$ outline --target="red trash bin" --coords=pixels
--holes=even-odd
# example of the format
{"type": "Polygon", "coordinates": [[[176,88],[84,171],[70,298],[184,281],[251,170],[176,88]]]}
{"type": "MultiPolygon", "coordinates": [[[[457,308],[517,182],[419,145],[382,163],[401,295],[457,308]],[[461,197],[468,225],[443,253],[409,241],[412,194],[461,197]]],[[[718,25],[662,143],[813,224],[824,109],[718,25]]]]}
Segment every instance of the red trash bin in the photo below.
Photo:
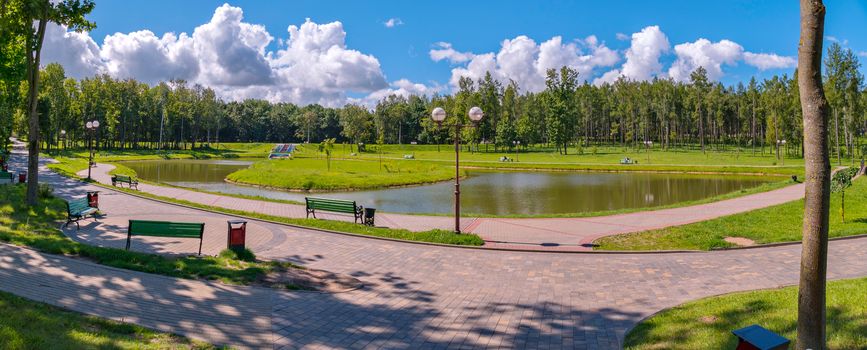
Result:
{"type": "Polygon", "coordinates": [[[99,208],[99,197],[98,195],[99,191],[88,191],[87,194],[88,206],[92,207],[93,208],[99,208]]]}
{"type": "Polygon", "coordinates": [[[25,183],[26,181],[27,176],[27,172],[25,171],[21,171],[23,172],[19,172],[18,177],[19,175],[19,183],[25,183]]]}
{"type": "Polygon", "coordinates": [[[227,247],[232,250],[237,251],[241,251],[245,249],[245,245],[246,227],[247,221],[241,220],[228,220],[228,228],[227,247]]]}

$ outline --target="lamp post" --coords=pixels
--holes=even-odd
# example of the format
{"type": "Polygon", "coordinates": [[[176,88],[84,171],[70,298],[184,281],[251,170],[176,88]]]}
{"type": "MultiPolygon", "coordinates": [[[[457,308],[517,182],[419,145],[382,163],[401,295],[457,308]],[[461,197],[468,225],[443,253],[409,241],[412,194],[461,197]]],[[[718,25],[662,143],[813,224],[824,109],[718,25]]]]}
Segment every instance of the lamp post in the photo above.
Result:
{"type": "Polygon", "coordinates": [[[88,121],[85,125],[89,135],[89,141],[88,139],[89,147],[89,156],[88,175],[87,180],[92,180],[91,175],[91,169],[93,166],[93,159],[94,155],[93,148],[93,135],[98,128],[100,124],[98,120],[88,121]]]}
{"type": "Polygon", "coordinates": [[[60,134],[61,146],[62,144],[64,151],[66,148],[66,140],[67,134],[66,136],[66,131],[62,129],[61,131],[60,129],[60,134]]]}
{"type": "Polygon", "coordinates": [[[781,157],[780,152],[780,147],[785,145],[786,144],[786,140],[776,140],[777,152],[777,158],[781,161],[781,165],[784,165],[784,157],[781,157]]]}
{"type": "Polygon", "coordinates": [[[647,158],[648,164],[650,161],[650,157],[649,148],[652,146],[653,142],[649,140],[645,140],[647,141],[644,141],[645,149],[647,154],[647,158]]]}
{"type": "MultiPolygon", "coordinates": [[[[455,200],[454,206],[455,214],[455,227],[454,231],[457,235],[461,233],[460,218],[460,175],[459,164],[460,138],[461,130],[466,127],[476,127],[483,118],[484,114],[481,108],[477,107],[473,107],[469,110],[468,115],[473,125],[465,125],[457,118],[453,125],[455,132],[454,142],[455,150],[455,192],[454,190],[455,200]]],[[[431,118],[436,123],[438,127],[442,127],[442,123],[446,118],[446,113],[443,108],[437,107],[432,111],[431,118]]]]}
{"type": "Polygon", "coordinates": [[[518,161],[519,147],[521,143],[522,142],[518,140],[516,140],[512,142],[515,147],[516,155],[515,161],[517,162],[518,161]]]}

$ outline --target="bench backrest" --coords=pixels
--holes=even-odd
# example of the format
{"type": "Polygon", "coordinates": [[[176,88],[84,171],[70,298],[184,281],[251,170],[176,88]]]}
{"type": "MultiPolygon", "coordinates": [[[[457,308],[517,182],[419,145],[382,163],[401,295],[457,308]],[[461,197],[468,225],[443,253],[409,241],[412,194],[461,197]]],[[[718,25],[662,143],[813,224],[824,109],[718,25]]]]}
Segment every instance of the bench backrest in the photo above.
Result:
{"type": "Polygon", "coordinates": [[[163,221],[130,220],[128,229],[129,235],[148,236],[171,237],[192,238],[202,238],[205,223],[169,222],[163,221]]]}
{"type": "Polygon", "coordinates": [[[66,202],[67,206],[67,210],[69,214],[76,214],[88,209],[89,205],[87,198],[81,198],[77,199],[70,200],[66,202]]]}
{"type": "Polygon", "coordinates": [[[316,209],[328,211],[352,213],[356,212],[357,208],[356,203],[352,201],[334,199],[306,197],[307,208],[312,209],[316,209]]]}
{"type": "Polygon", "coordinates": [[[13,180],[14,178],[14,177],[13,173],[0,171],[0,179],[4,179],[13,180]]]}
{"type": "Polygon", "coordinates": [[[130,176],[126,175],[115,175],[115,180],[121,182],[131,182],[132,180],[132,178],[130,176]]]}

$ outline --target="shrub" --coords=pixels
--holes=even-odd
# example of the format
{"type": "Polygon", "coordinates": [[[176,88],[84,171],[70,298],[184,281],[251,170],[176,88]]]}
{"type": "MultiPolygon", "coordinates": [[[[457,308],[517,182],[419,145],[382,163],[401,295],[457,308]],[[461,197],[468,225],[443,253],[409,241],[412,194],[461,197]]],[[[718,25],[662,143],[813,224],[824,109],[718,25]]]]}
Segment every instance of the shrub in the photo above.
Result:
{"type": "Polygon", "coordinates": [[[256,258],[255,254],[250,250],[246,248],[242,250],[237,251],[232,249],[225,249],[219,253],[219,257],[224,259],[237,260],[248,262],[255,262],[256,258]]]}

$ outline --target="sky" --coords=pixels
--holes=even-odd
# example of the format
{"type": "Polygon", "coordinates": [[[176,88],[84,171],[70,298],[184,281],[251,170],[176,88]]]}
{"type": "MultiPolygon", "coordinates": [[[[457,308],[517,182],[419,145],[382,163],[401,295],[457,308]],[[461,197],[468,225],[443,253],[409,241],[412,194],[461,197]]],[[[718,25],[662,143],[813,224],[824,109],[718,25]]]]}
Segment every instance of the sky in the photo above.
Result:
{"type": "MultiPolygon", "coordinates": [[[[98,25],[90,33],[75,33],[56,26],[48,29],[43,63],[60,62],[70,76],[81,78],[104,72],[119,78],[134,78],[151,84],[172,78],[213,87],[224,100],[259,98],[303,104],[318,103],[332,107],[352,103],[372,104],[390,94],[417,94],[450,93],[461,76],[478,78],[488,72],[505,84],[514,79],[523,92],[543,90],[545,70],[566,65],[578,70],[580,79],[598,85],[623,77],[635,80],[670,78],[683,82],[698,65],[708,70],[710,79],[729,85],[779,74],[792,74],[796,63],[799,22],[798,3],[790,0],[666,1],[322,1],[231,1],[97,0],[95,10],[87,17],[98,25]]],[[[867,0],[827,0],[826,45],[833,40],[859,54],[863,63],[867,61],[867,0]]]]}

